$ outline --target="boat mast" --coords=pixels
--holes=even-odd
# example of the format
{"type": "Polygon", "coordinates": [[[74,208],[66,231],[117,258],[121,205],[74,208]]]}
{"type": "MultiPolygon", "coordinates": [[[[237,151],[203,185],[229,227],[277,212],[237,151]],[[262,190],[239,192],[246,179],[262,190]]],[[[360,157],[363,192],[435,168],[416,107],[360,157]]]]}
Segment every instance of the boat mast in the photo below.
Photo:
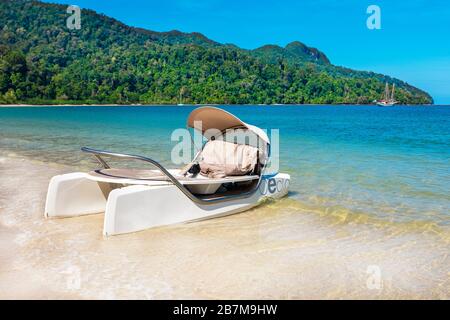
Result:
{"type": "Polygon", "coordinates": [[[389,97],[389,86],[387,82],[386,81],[385,92],[385,99],[383,100],[388,101],[389,97]]]}
{"type": "Polygon", "coordinates": [[[391,100],[394,101],[394,96],[395,88],[395,84],[393,84],[392,89],[391,96],[391,100]]]}

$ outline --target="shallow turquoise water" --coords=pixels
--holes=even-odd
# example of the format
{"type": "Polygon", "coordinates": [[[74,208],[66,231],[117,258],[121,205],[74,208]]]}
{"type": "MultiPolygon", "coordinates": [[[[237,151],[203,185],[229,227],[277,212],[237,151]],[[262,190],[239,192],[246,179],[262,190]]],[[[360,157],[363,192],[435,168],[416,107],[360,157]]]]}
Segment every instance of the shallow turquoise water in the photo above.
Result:
{"type": "MultiPolygon", "coordinates": [[[[280,171],[291,173],[291,197],[309,205],[348,210],[354,213],[394,222],[431,221],[447,228],[450,224],[450,107],[407,107],[381,108],[369,106],[223,106],[228,110],[247,122],[265,129],[280,129],[280,171]]],[[[92,164],[79,150],[81,145],[121,152],[144,154],[169,165],[171,148],[177,143],[169,139],[174,128],[184,128],[187,116],[194,107],[159,106],[155,107],[76,107],[0,108],[0,152],[5,155],[12,154],[29,156],[40,160],[63,163],[81,167],[92,164]]]]}

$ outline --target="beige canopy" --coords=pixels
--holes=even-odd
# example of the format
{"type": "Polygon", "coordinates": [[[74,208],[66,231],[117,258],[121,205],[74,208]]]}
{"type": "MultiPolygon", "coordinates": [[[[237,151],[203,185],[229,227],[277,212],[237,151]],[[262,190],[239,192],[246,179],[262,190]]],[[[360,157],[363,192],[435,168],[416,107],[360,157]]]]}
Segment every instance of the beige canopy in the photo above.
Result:
{"type": "Polygon", "coordinates": [[[222,109],[214,107],[201,107],[192,111],[189,116],[187,122],[187,126],[191,128],[197,128],[194,126],[197,121],[201,122],[202,133],[210,129],[216,129],[222,132],[228,129],[238,129],[240,128],[247,129],[257,135],[261,139],[268,144],[270,144],[270,140],[265,132],[259,128],[252,125],[247,124],[232,114],[222,109]]]}

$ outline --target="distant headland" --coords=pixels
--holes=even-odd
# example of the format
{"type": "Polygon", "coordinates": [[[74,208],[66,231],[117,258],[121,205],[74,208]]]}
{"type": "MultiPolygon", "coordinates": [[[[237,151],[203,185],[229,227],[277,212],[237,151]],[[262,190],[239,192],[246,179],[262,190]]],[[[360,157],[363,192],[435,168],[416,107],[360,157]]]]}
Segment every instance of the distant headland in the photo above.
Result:
{"type": "Polygon", "coordinates": [[[66,104],[243,104],[370,104],[381,97],[386,83],[396,84],[396,100],[401,104],[433,104],[433,99],[429,94],[402,81],[388,76],[371,72],[359,71],[333,65],[324,53],[297,41],[291,43],[284,47],[268,45],[252,50],[245,50],[231,44],[220,44],[198,33],[184,33],[179,31],[157,32],[130,27],[114,19],[90,10],[82,10],[82,28],[73,30],[66,26],[67,6],[36,1],[14,0],[0,1],[1,16],[0,47],[0,104],[66,104]]]}

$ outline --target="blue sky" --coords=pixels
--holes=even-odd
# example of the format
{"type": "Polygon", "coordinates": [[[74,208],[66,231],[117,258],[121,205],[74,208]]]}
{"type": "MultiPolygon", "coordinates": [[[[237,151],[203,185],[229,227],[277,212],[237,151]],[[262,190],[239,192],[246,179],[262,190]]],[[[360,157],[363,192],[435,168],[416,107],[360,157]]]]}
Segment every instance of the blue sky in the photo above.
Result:
{"type": "Polygon", "coordinates": [[[436,103],[450,104],[450,0],[338,0],[240,0],[111,0],[105,1],[91,0],[47,1],[78,5],[83,8],[89,8],[113,17],[127,24],[157,31],[167,31],[175,29],[186,32],[199,32],[218,42],[235,44],[241,47],[251,49],[267,44],[277,44],[283,46],[292,41],[298,40],[323,51],[334,64],[361,70],[368,70],[388,74],[406,81],[429,92],[434,98],[436,103]],[[366,26],[367,15],[366,10],[371,3],[381,7],[381,30],[369,30],[366,26]]]}

